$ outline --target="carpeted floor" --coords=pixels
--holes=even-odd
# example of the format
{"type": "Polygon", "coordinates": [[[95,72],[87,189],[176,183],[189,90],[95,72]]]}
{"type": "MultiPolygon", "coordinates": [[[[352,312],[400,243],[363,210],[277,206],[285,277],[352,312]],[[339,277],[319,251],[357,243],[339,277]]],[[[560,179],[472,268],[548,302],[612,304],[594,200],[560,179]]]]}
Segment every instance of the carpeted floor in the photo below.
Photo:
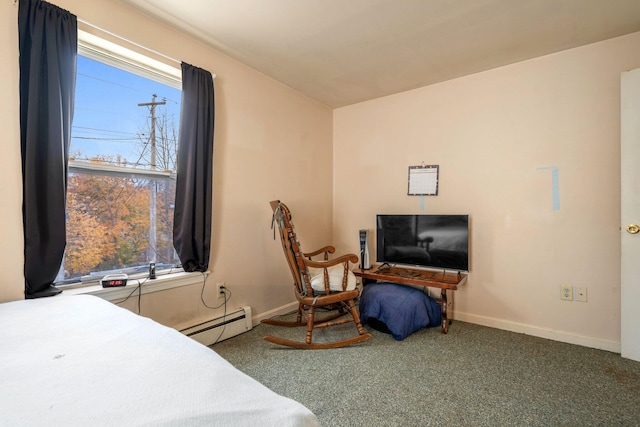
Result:
{"type": "MultiPolygon", "coordinates": [[[[374,336],[365,342],[341,349],[321,350],[297,350],[274,345],[261,339],[267,334],[300,340],[304,340],[304,328],[288,328],[260,325],[248,332],[211,347],[238,368],[280,394],[297,400],[314,412],[323,426],[632,426],[640,426],[640,363],[624,359],[617,354],[456,321],[451,326],[447,335],[442,335],[439,328],[422,329],[401,342],[365,326],[374,336]]],[[[328,341],[355,333],[355,325],[349,324],[317,331],[315,338],[328,341]]]]}

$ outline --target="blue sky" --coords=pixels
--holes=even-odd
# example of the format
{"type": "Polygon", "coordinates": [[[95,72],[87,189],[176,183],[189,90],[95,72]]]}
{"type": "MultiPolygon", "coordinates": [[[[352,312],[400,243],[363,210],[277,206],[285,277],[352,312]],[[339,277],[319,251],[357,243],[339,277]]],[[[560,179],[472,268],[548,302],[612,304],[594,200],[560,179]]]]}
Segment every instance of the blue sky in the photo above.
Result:
{"type": "Polygon", "coordinates": [[[108,154],[119,154],[129,161],[137,161],[139,149],[136,143],[140,144],[141,133],[147,130],[150,115],[149,107],[142,107],[137,104],[151,102],[153,93],[157,95],[156,101],[166,100],[166,105],[156,107],[156,116],[160,116],[163,108],[173,118],[176,130],[178,129],[181,94],[180,90],[79,55],[78,60],[75,107],[70,151],[73,155],[79,151],[86,157],[108,154]]]}

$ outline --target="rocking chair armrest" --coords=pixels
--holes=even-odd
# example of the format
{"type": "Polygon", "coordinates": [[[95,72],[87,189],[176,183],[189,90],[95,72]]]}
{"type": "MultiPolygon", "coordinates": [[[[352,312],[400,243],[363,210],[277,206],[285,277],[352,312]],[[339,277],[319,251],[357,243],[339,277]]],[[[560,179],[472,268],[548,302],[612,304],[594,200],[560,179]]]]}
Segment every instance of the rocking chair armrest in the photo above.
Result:
{"type": "Polygon", "coordinates": [[[322,254],[324,253],[325,257],[325,261],[327,258],[329,253],[332,253],[331,254],[335,252],[335,248],[332,246],[326,246],[311,252],[307,253],[303,253],[303,257],[310,258],[317,255],[322,254]]]}
{"type": "Polygon", "coordinates": [[[348,262],[355,264],[357,264],[359,259],[357,255],[353,254],[348,254],[329,260],[321,261],[317,261],[306,259],[304,259],[304,262],[307,267],[326,268],[343,263],[348,262]]]}
{"type": "Polygon", "coordinates": [[[333,291],[345,291],[355,284],[355,277],[349,269],[349,263],[358,263],[358,256],[354,254],[348,254],[331,260],[317,261],[301,258],[305,268],[312,277],[305,274],[303,280],[309,294],[313,295],[315,290],[319,291],[318,286],[323,286],[323,293],[329,294],[333,291]],[[313,268],[317,269],[314,271],[310,270],[313,268]],[[323,281],[318,284],[318,280],[323,281]],[[318,270],[322,271],[321,274],[318,270]]]}

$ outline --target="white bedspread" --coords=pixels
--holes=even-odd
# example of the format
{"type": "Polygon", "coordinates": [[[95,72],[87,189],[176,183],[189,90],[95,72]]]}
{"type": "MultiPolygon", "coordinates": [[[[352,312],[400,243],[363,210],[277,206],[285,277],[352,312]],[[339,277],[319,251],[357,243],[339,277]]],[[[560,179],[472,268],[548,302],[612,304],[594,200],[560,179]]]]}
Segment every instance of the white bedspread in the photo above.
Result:
{"type": "Polygon", "coordinates": [[[212,350],[171,329],[93,296],[58,296],[0,304],[0,426],[97,426],[162,425],[185,426],[319,426],[315,416],[301,404],[275,393],[235,368],[212,350]]]}

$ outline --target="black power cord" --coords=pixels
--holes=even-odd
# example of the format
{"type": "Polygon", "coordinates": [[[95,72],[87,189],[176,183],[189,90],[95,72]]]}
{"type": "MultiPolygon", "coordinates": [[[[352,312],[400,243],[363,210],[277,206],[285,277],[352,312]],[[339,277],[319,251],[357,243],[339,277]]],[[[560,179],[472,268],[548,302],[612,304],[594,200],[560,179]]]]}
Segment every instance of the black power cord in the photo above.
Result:
{"type": "MultiPolygon", "coordinates": [[[[125,302],[138,290],[137,313],[139,316],[141,313],[141,293],[142,285],[151,279],[156,279],[156,275],[155,264],[153,270],[150,268],[148,276],[142,279],[135,279],[139,283],[123,300],[113,302],[114,304],[119,305],[125,302]]],[[[164,269],[162,275],[167,275],[172,273],[174,268],[181,268],[180,264],[171,267],[168,272],[164,273],[164,269]]]]}
{"type": "Polygon", "coordinates": [[[211,345],[215,344],[219,341],[223,334],[226,328],[227,303],[230,299],[232,295],[230,290],[224,286],[219,287],[224,296],[223,302],[216,306],[212,306],[208,305],[204,298],[204,292],[206,284],[206,277],[204,273],[202,273],[203,277],[203,283],[201,291],[201,300],[204,306],[210,309],[216,309],[224,307],[224,310],[222,318],[223,326],[221,332],[215,340],[211,345]]]}
{"type": "Polygon", "coordinates": [[[137,291],[138,291],[137,305],[137,314],[140,315],[141,313],[141,292],[142,286],[149,278],[147,277],[143,279],[137,279],[138,284],[134,288],[125,298],[118,301],[113,302],[114,304],[119,305],[125,302],[137,291]]]}

